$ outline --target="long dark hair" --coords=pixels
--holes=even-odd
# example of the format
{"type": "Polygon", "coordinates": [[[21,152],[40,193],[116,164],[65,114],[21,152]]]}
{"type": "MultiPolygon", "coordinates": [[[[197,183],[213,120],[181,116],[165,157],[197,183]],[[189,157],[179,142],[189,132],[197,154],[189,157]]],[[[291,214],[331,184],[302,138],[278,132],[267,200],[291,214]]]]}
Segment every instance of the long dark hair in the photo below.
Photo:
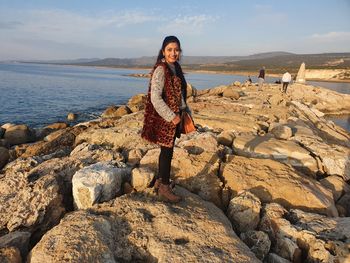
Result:
{"type": "Polygon", "coordinates": [[[166,46],[170,43],[177,43],[179,47],[181,53],[182,52],[181,47],[181,45],[179,39],[175,36],[167,36],[163,41],[162,46],[158,54],[158,55],[157,59],[156,64],[160,63],[163,58],[164,58],[163,51],[164,51],[166,46]]]}

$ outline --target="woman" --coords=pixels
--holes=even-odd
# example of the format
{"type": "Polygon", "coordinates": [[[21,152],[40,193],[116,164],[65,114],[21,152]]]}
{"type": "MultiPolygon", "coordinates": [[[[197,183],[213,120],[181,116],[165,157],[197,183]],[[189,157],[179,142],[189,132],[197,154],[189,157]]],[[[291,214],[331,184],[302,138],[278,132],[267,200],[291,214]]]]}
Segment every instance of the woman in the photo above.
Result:
{"type": "Polygon", "coordinates": [[[167,36],[164,40],[152,73],[145,110],[144,124],[141,137],[151,142],[158,144],[161,148],[159,157],[158,174],[154,187],[160,196],[171,202],[177,202],[181,200],[180,196],[175,195],[170,185],[170,178],[171,162],[173,155],[175,136],[180,137],[180,133],[177,128],[179,127],[181,111],[185,110],[189,112],[189,109],[186,104],[186,93],[187,85],[181,67],[178,62],[181,54],[181,47],[180,42],[176,36],[167,36]]]}

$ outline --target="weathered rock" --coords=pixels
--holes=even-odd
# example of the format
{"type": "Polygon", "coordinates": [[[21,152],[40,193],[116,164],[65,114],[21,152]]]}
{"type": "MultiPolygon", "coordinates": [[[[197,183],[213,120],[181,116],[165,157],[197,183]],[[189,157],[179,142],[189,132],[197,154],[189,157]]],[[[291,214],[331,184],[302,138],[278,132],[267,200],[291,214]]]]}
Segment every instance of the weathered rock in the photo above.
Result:
{"type": "Polygon", "coordinates": [[[232,145],[233,140],[235,137],[234,133],[231,131],[224,131],[218,135],[217,138],[218,143],[219,143],[223,145],[231,147],[232,145]]]}
{"type": "Polygon", "coordinates": [[[237,232],[242,233],[256,229],[258,225],[260,218],[261,201],[254,195],[247,191],[245,191],[240,193],[230,201],[227,213],[228,217],[232,223],[234,228],[237,232]]]}
{"type": "Polygon", "coordinates": [[[11,128],[9,127],[13,127],[17,125],[15,124],[10,123],[6,123],[1,126],[1,127],[5,129],[5,130],[11,128]]]}
{"type": "Polygon", "coordinates": [[[6,148],[2,147],[0,147],[0,170],[6,165],[10,157],[9,152],[10,151],[6,148]]]}
{"type": "Polygon", "coordinates": [[[318,136],[311,128],[306,125],[306,123],[300,120],[295,121],[290,119],[288,122],[288,126],[291,126],[295,134],[292,139],[300,144],[314,155],[319,157],[321,163],[319,166],[321,172],[325,172],[330,175],[338,175],[342,177],[345,181],[350,179],[350,169],[349,160],[350,152],[349,148],[342,146],[334,144],[327,144],[324,139],[318,136]]]}
{"type": "Polygon", "coordinates": [[[237,81],[236,81],[232,83],[234,86],[240,87],[241,86],[241,82],[237,81]]]}
{"type": "Polygon", "coordinates": [[[249,232],[242,233],[240,236],[241,240],[247,245],[256,256],[258,259],[263,260],[268,253],[270,249],[271,243],[267,234],[261,231],[247,231],[249,232]]]}
{"type": "Polygon", "coordinates": [[[282,236],[278,238],[278,241],[275,248],[274,249],[275,252],[282,257],[289,260],[293,262],[301,262],[301,251],[299,247],[297,246],[296,242],[291,239],[287,237],[282,236]]]}
{"type": "Polygon", "coordinates": [[[127,163],[132,166],[138,165],[143,156],[144,155],[142,150],[140,149],[131,149],[131,150],[127,152],[127,163]]]}
{"type": "Polygon", "coordinates": [[[122,168],[117,168],[107,163],[100,162],[89,166],[82,169],[75,173],[72,180],[72,186],[74,201],[75,206],[79,209],[85,209],[93,205],[98,202],[104,202],[110,200],[116,196],[117,194],[121,192],[121,189],[123,178],[128,171],[128,169],[122,168]]]}
{"type": "Polygon", "coordinates": [[[136,189],[137,191],[141,191],[147,188],[155,176],[154,172],[152,170],[145,168],[136,168],[132,170],[131,179],[131,184],[135,190],[136,189]]]}
{"type": "Polygon", "coordinates": [[[5,176],[2,177],[0,181],[0,203],[2,204],[0,207],[0,229],[7,229],[11,232],[17,229],[27,229],[33,233],[35,229],[39,233],[49,228],[53,225],[57,224],[61,216],[65,210],[63,205],[58,182],[52,174],[47,174],[36,179],[36,173],[29,174],[20,172],[14,173],[10,172],[11,168],[9,166],[9,171],[5,170],[5,176]]]}
{"type": "MultiPolygon", "coordinates": [[[[29,240],[31,235],[32,234],[28,232],[17,231],[13,232],[12,232],[0,237],[0,248],[7,247],[15,247],[20,251],[22,258],[25,258],[28,252],[29,246],[29,240]]],[[[0,262],[2,262],[1,259],[0,262]]]]}
{"type": "Polygon", "coordinates": [[[102,114],[102,118],[113,118],[120,117],[127,114],[131,113],[131,110],[126,106],[124,105],[119,107],[115,106],[111,106],[106,109],[102,114]]]}
{"type": "Polygon", "coordinates": [[[5,133],[4,138],[10,145],[16,145],[30,142],[34,141],[35,137],[35,135],[34,131],[29,128],[28,126],[24,125],[17,125],[7,128],[5,133]]]}
{"type": "Polygon", "coordinates": [[[317,161],[310,155],[310,152],[300,146],[296,143],[291,141],[284,141],[275,139],[273,136],[268,135],[261,137],[262,136],[244,135],[240,135],[235,138],[233,142],[233,148],[236,153],[243,156],[250,157],[268,159],[272,159],[284,163],[288,164],[302,171],[314,174],[319,170],[317,161]]]}
{"type": "Polygon", "coordinates": [[[334,175],[332,175],[320,180],[320,183],[325,187],[331,190],[335,201],[339,199],[344,192],[350,192],[350,186],[342,179],[344,178],[334,175]]]}
{"type": "Polygon", "coordinates": [[[224,88],[223,95],[222,93],[223,97],[225,97],[237,100],[240,98],[240,95],[238,91],[232,88],[228,87],[225,90],[224,88]]]}
{"type": "Polygon", "coordinates": [[[18,249],[14,247],[7,247],[3,248],[0,248],[0,262],[5,263],[21,263],[22,261],[22,259],[20,253],[18,249]]]}
{"type": "Polygon", "coordinates": [[[344,217],[328,218],[328,217],[316,214],[304,212],[300,210],[296,209],[292,209],[290,212],[289,217],[291,221],[294,225],[299,226],[307,230],[321,238],[328,240],[338,240],[342,241],[347,240],[348,243],[350,243],[350,217],[344,217]]]}
{"type": "Polygon", "coordinates": [[[143,110],[145,106],[146,99],[146,95],[144,94],[138,94],[130,98],[127,104],[128,108],[132,111],[130,112],[135,112],[143,110]]]}
{"type": "Polygon", "coordinates": [[[218,143],[215,135],[209,132],[205,132],[207,133],[200,133],[202,134],[194,133],[189,137],[187,136],[181,136],[180,140],[175,144],[180,147],[185,149],[191,154],[197,155],[205,152],[214,153],[218,152],[219,148],[218,147],[218,143]]]}
{"type": "Polygon", "coordinates": [[[185,199],[176,205],[157,201],[155,197],[148,193],[141,192],[120,197],[114,201],[96,206],[88,211],[77,211],[65,217],[60,224],[48,232],[32,250],[30,259],[31,263],[69,260],[73,262],[88,262],[92,261],[103,262],[197,262],[205,261],[212,262],[260,262],[244,243],[240,241],[232,229],[230,223],[221,210],[209,203],[181,188],[177,188],[176,192],[185,199]]]}
{"type": "Polygon", "coordinates": [[[76,147],[74,149],[70,154],[71,157],[79,159],[81,162],[87,165],[96,163],[97,162],[113,162],[111,161],[123,162],[125,161],[124,156],[120,153],[118,151],[114,150],[107,146],[93,145],[87,144],[89,143],[83,142],[85,143],[80,144],[76,147]]]}
{"type": "Polygon", "coordinates": [[[338,216],[334,203],[332,193],[315,180],[300,174],[290,167],[275,161],[270,160],[247,158],[239,156],[231,156],[227,161],[221,165],[220,174],[226,181],[226,186],[231,188],[236,193],[244,190],[248,190],[258,197],[263,203],[276,202],[287,208],[298,208],[306,211],[315,212],[332,216],[338,216]]]}
{"type": "MultiPolygon", "coordinates": [[[[208,152],[204,151],[199,154],[190,154],[184,149],[176,147],[174,149],[174,153],[171,165],[171,178],[175,180],[177,184],[181,185],[190,191],[199,195],[204,199],[212,202],[220,207],[224,207],[227,205],[222,203],[221,195],[222,187],[221,189],[222,184],[218,176],[218,174],[220,159],[216,152],[208,152]]],[[[140,167],[147,167],[156,173],[158,172],[158,162],[160,150],[158,149],[154,149],[147,152],[140,162],[140,167]]]]}
{"type": "Polygon", "coordinates": [[[291,128],[285,125],[281,125],[274,127],[271,131],[271,133],[276,137],[274,138],[280,139],[287,140],[292,136],[292,132],[291,128]]]}
{"type": "MultiPolygon", "coordinates": [[[[113,229],[111,224],[108,219],[104,216],[95,215],[78,211],[80,212],[71,213],[64,217],[61,221],[59,225],[55,227],[45,234],[38,244],[32,249],[28,258],[28,261],[32,263],[51,262],[62,262],[66,261],[73,262],[118,262],[114,256],[115,246],[113,238],[113,229]]],[[[123,229],[118,230],[123,232],[123,229]]]]}
{"type": "Polygon", "coordinates": [[[52,137],[50,141],[40,141],[30,145],[28,145],[23,153],[18,153],[18,155],[16,156],[27,157],[45,155],[53,153],[59,150],[63,150],[69,153],[72,149],[75,141],[76,135],[85,130],[85,127],[79,126],[81,127],[74,127],[66,129],[65,132],[58,133],[57,137],[52,137]]]}

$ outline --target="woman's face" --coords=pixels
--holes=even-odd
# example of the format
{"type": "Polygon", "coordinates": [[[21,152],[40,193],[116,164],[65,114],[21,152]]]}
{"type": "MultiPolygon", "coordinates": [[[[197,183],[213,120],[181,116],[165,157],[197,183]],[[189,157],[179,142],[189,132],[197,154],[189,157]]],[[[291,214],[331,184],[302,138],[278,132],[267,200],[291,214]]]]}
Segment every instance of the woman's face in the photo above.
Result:
{"type": "Polygon", "coordinates": [[[172,42],[168,44],[163,51],[163,54],[167,63],[174,63],[179,60],[180,54],[180,48],[176,42],[172,42]]]}

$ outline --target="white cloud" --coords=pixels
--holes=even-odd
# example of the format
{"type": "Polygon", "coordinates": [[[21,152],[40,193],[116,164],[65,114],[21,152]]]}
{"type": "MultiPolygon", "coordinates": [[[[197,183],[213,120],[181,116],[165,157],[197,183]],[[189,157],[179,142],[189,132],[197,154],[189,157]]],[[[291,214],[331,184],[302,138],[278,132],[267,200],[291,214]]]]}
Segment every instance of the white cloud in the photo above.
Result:
{"type": "Polygon", "coordinates": [[[350,43],[350,32],[340,31],[339,32],[333,31],[334,32],[323,33],[325,34],[320,34],[316,33],[310,36],[309,39],[318,41],[327,42],[334,42],[345,41],[349,41],[349,45],[350,43]]]}
{"type": "Polygon", "coordinates": [[[159,27],[159,31],[166,34],[184,34],[182,35],[194,34],[198,35],[202,33],[205,26],[215,21],[218,18],[208,15],[200,14],[202,15],[188,16],[181,16],[174,19],[170,19],[171,21],[167,24],[163,26],[159,27]]]}

